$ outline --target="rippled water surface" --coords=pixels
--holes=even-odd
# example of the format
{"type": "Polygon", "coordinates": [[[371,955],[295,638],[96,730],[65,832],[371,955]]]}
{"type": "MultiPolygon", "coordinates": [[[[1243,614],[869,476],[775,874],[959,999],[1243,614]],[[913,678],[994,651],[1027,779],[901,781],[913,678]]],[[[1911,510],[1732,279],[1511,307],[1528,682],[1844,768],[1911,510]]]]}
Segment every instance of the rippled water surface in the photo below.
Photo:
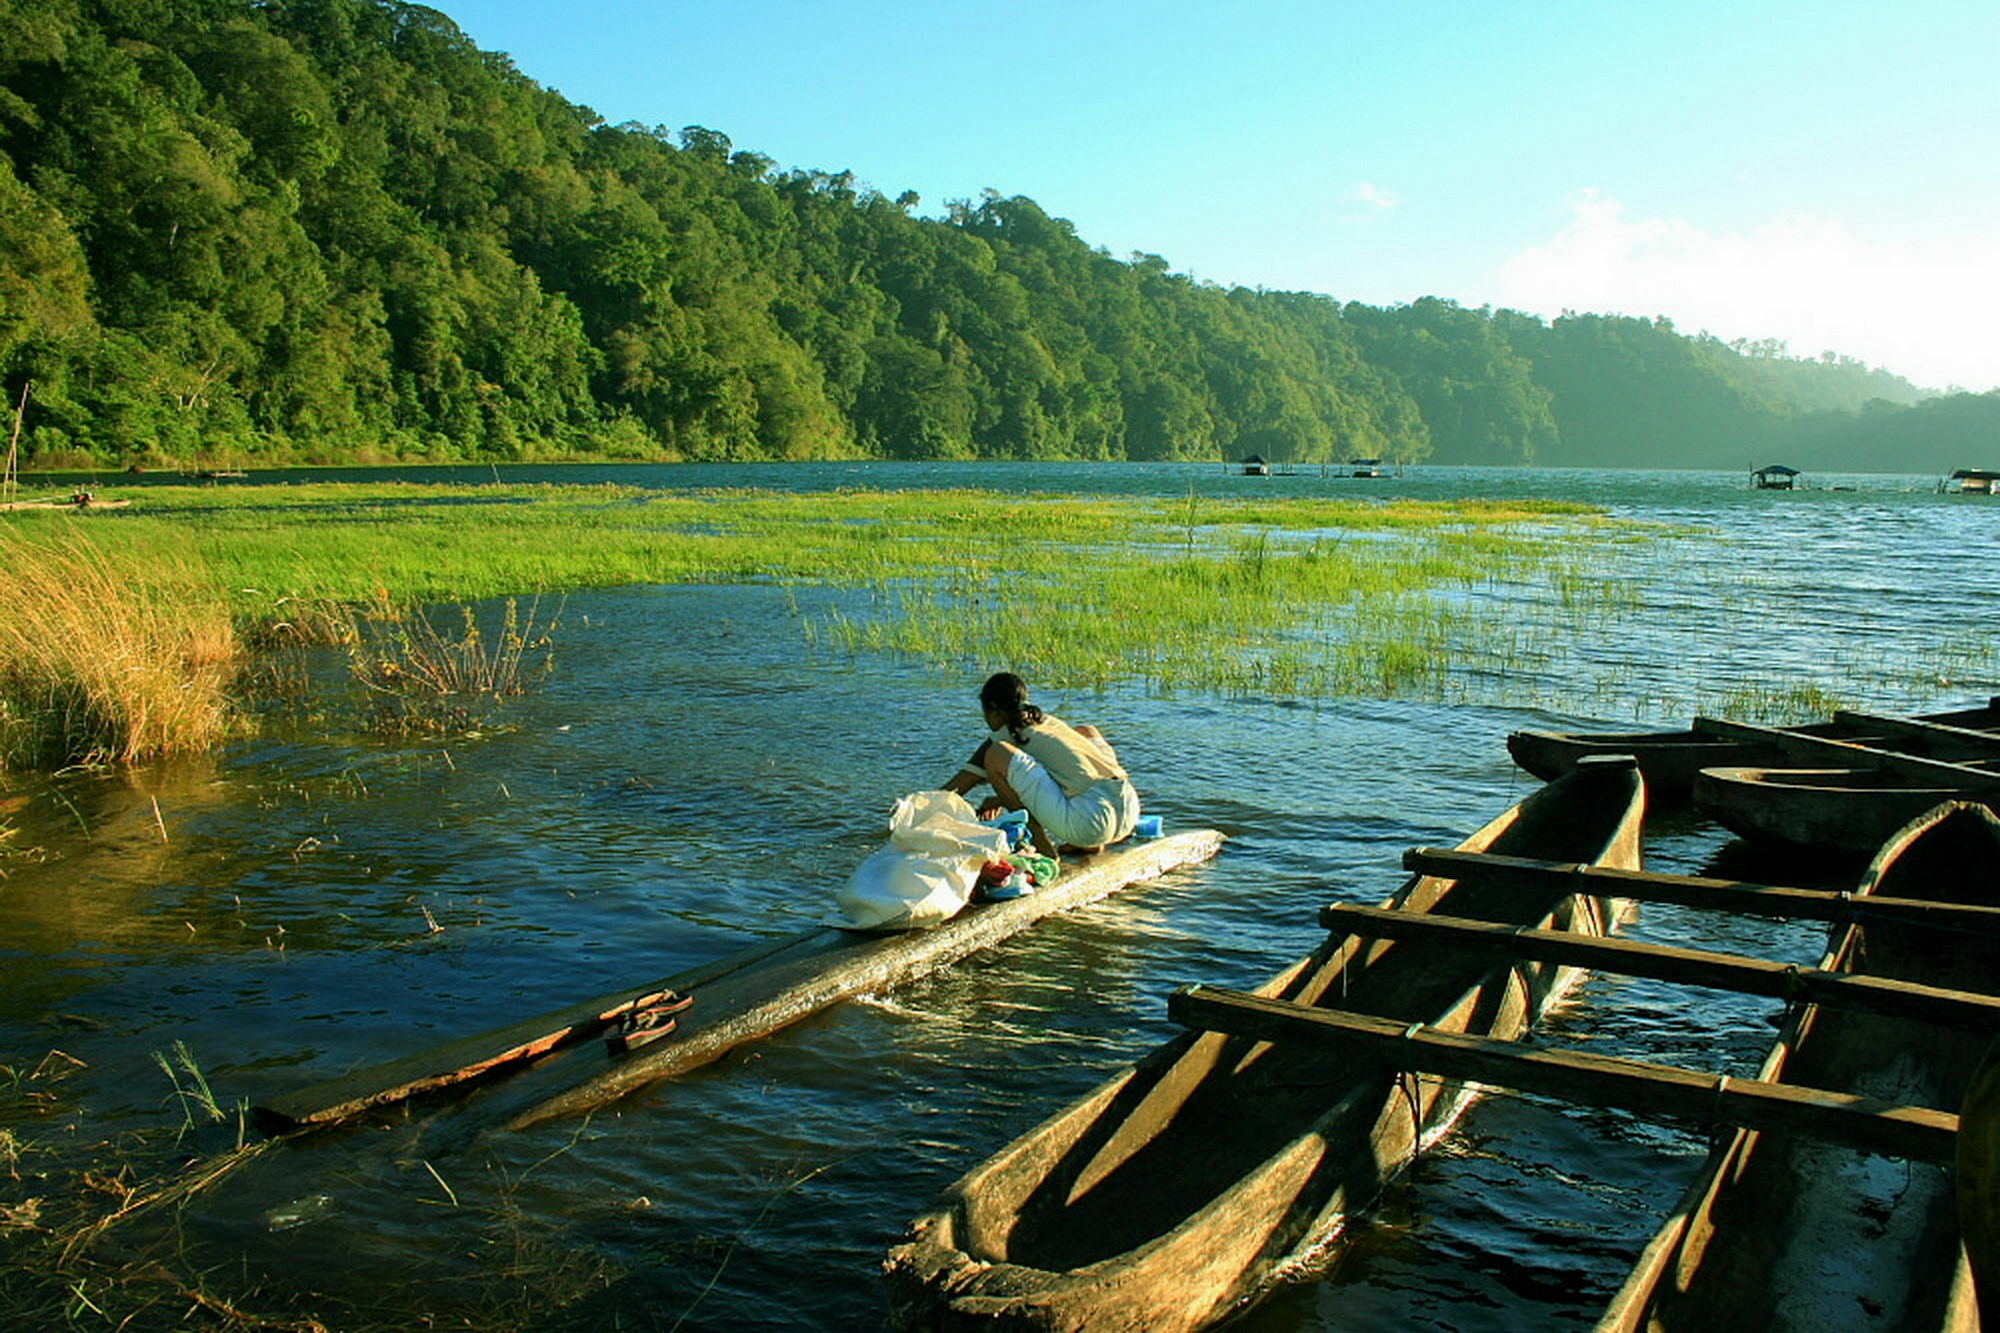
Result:
{"type": "MultiPolygon", "coordinates": [[[[1406,847],[1454,842],[1533,788],[1508,762],[1503,737],[1521,726],[1667,724],[1753,697],[1812,688],[1845,705],[1908,712],[1966,705],[2000,691],[1980,609],[1996,575],[1993,502],[1936,494],[1930,478],[1840,477],[1852,490],[1756,494],[1734,476],[1429,470],[1379,482],[1229,476],[1209,467],[516,468],[514,477],[686,486],[957,485],[1153,494],[1309,493],[1576,497],[1664,527],[1649,542],[1611,543],[1594,558],[1630,591],[1621,608],[1564,612],[1544,589],[1469,592],[1527,623],[1562,623],[1561,639],[1506,679],[1464,683],[1463,703],[1150,696],[1143,688],[1043,699],[1056,713],[1103,726],[1168,828],[1219,827],[1231,838],[1219,859],[1056,920],[905,990],[842,1006],[709,1068],[585,1118],[509,1134],[504,1112],[580,1077],[596,1047],[477,1093],[282,1147],[199,1199],[178,1219],[192,1260],[268,1306],[314,1309],[335,1326],[870,1328],[883,1322],[878,1262],[911,1217],[984,1156],[1172,1032],[1164,998],[1188,981],[1250,986],[1313,946],[1319,905],[1389,895],[1406,847]]],[[[78,1062],[52,1102],[9,1113],[14,1132],[98,1140],[181,1120],[154,1054],[184,1040],[223,1102],[252,1101],[688,966],[814,924],[900,794],[942,780],[977,737],[972,694],[994,662],[953,670],[816,650],[803,626],[857,593],[754,587],[617,589],[568,599],[555,677],[485,736],[406,744],[358,736],[271,735],[199,762],[34,782],[0,776],[21,853],[0,862],[0,1064],[25,1071],[57,1051],[78,1062]]],[[[1252,1329],[1587,1327],[1693,1171],[1705,1139],[1619,1115],[1501,1094],[1486,1099],[1316,1268],[1244,1318],[1252,1329]]],[[[1737,1073],[1752,1072],[1771,1033],[1764,1004],[1598,975],[1554,1025],[1563,1043],[1737,1073]]],[[[1806,961],[1818,956],[1818,931],[1648,908],[1636,936],[1806,961]]],[[[1719,830],[1683,814],[1650,825],[1649,865],[1697,871],[1725,845],[1719,830]]]]}

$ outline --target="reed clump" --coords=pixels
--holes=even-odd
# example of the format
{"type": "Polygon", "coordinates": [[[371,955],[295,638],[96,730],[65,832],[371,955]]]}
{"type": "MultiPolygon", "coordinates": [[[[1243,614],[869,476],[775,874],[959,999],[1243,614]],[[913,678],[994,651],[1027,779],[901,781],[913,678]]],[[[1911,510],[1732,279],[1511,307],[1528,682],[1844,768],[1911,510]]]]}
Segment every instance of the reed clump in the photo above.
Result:
{"type": "Polygon", "coordinates": [[[539,598],[523,614],[516,598],[507,598],[497,633],[485,634],[472,607],[459,607],[460,622],[455,630],[443,628],[423,609],[397,615],[385,607],[357,617],[349,651],[350,672],[371,699],[376,728],[390,733],[438,733],[469,729],[484,721],[482,709],[506,697],[523,694],[554,671],[554,638],[559,616],[541,620],[539,598]]]}
{"type": "Polygon", "coordinates": [[[238,658],[238,642],[229,608],[198,558],[158,550],[143,562],[113,557],[73,533],[0,530],[0,566],[8,569],[6,614],[0,617],[0,768],[53,764],[128,763],[155,756],[208,749],[224,734],[231,712],[226,692],[238,658]]]}

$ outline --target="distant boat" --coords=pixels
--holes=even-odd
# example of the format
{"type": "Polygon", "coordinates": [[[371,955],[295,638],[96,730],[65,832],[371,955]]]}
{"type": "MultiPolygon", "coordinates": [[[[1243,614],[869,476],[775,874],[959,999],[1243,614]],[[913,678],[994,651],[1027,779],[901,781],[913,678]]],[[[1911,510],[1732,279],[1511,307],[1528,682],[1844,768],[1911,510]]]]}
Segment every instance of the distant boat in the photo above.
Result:
{"type": "Polygon", "coordinates": [[[1751,473],[1753,485],[1756,489],[1775,490],[1790,490],[1795,489],[1798,470],[1784,465],[1773,464],[1756,470],[1751,473]]]}
{"type": "Polygon", "coordinates": [[[1995,493],[1996,482],[2000,482],[2000,472],[1981,469],[1958,469],[1952,473],[1949,480],[1958,483],[1956,489],[1958,493],[1990,495],[1995,493]]]}
{"type": "Polygon", "coordinates": [[[1270,464],[1261,455],[1253,454],[1243,460],[1241,466],[1242,475],[1249,476],[1271,476],[1270,464]]]}
{"type": "Polygon", "coordinates": [[[1353,478],[1380,478],[1386,475],[1383,469],[1383,462],[1380,458],[1351,459],[1347,476],[1353,478]]]}

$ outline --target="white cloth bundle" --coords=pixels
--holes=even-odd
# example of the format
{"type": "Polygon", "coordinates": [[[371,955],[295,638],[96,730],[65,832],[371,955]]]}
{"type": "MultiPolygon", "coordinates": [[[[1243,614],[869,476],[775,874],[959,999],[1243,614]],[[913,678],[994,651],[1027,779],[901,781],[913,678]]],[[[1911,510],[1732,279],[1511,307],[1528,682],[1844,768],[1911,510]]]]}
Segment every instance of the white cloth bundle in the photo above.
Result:
{"type": "Polygon", "coordinates": [[[862,930],[906,929],[934,925],[955,915],[971,897],[981,867],[988,861],[1004,858],[1009,848],[1007,831],[980,823],[973,808],[958,794],[935,789],[901,797],[890,814],[889,843],[862,861],[836,898],[843,925],[862,930]]]}

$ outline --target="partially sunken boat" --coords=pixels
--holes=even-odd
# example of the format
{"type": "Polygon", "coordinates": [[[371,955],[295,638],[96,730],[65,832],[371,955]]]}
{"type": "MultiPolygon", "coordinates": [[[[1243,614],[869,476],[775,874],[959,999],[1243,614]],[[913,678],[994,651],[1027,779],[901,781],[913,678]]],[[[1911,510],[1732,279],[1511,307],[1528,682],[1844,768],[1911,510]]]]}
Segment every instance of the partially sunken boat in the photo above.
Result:
{"type": "MultiPolygon", "coordinates": [[[[1518,731],[1507,736],[1507,748],[1518,766],[1541,779],[1553,779],[1571,770],[1580,759],[1593,755],[1626,754],[1636,757],[1647,783],[1648,797],[1656,806],[1691,799],[1696,773],[1710,767],[1775,767],[1783,764],[1787,752],[1769,740],[1726,736],[1691,729],[1676,731],[1618,732],[1518,731]]],[[[1996,733],[1983,743],[2000,756],[2000,699],[1978,707],[1921,715],[1913,719],[1887,719],[1842,712],[1831,721],[1784,729],[1797,736],[1848,739],[1871,744],[1890,744],[1906,752],[1941,758],[1968,758],[1979,753],[1981,741],[1937,732],[1938,727],[1996,733]]]]}
{"type": "MultiPolygon", "coordinates": [[[[1346,1217],[1366,1206],[1427,1138],[1443,1130],[1471,1096],[1465,1083],[1388,1072],[1383,1065],[1325,1049],[1192,1032],[1172,1040],[1086,1097],[1020,1138],[952,1186],[886,1261],[892,1317],[905,1326],[1118,1330],[1194,1329],[1207,1325],[1258,1294],[1287,1260],[1329,1240],[1346,1217]]],[[[1580,974],[1576,970],[1341,934],[1266,983],[1256,994],[1501,1038],[1523,1032],[1580,974]]],[[[1460,845],[1463,849],[1637,869],[1645,788],[1631,761],[1608,760],[1582,766],[1492,821],[1460,845]]],[[[1389,908],[1602,935],[1622,905],[1557,887],[1525,887],[1420,875],[1387,901],[1389,908]]]]}
{"type": "MultiPolygon", "coordinates": [[[[1647,1247],[1598,1326],[1599,1333],[1720,1329],[1911,1330],[1979,1327],[1959,1226],[1952,1171],[1939,1163],[1897,1160],[1780,1130],[1738,1130],[1718,1142],[1675,1211],[1647,1247]]],[[[1809,1003],[1789,1015],[1757,1078],[1770,1082],[1861,1095],[1885,1106],[1957,1111],[1992,1033],[1809,1003]]],[[[1858,893],[1982,906],[2000,905],[2000,822],[1984,807],[1952,803],[1929,813],[1888,840],[1862,878],[1858,893]]],[[[2000,962],[1988,933],[1887,916],[1837,932],[1822,968],[1985,994],[2000,992],[2000,962]]]]}

